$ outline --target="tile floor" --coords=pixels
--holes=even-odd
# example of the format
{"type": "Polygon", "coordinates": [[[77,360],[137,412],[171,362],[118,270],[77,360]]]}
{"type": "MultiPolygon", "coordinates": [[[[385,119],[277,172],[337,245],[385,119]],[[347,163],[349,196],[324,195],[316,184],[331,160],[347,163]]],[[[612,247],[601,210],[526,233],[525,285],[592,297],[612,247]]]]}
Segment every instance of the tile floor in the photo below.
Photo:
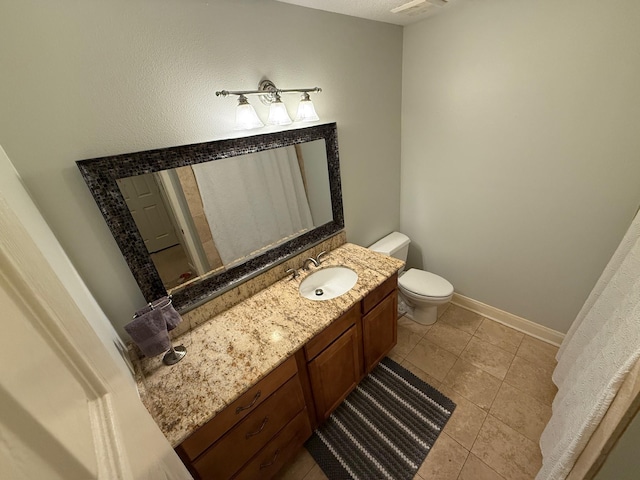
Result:
{"type": "MultiPolygon", "coordinates": [[[[431,326],[423,326],[401,316],[398,322],[398,343],[389,356],[456,402],[457,408],[413,480],[518,480],[533,479],[541,465],[541,456],[538,444],[540,435],[551,414],[551,405],[556,389],[551,380],[558,348],[452,304],[441,315],[437,323],[431,326]]],[[[277,475],[279,480],[318,480],[327,478],[305,449],[277,475]]]]}
{"type": "Polygon", "coordinates": [[[172,288],[187,280],[193,278],[194,272],[191,271],[186,253],[181,245],[176,245],[166,249],[150,254],[150,256],[160,276],[162,281],[166,288],[172,288]],[[180,277],[184,274],[191,274],[187,277],[180,277]]]}

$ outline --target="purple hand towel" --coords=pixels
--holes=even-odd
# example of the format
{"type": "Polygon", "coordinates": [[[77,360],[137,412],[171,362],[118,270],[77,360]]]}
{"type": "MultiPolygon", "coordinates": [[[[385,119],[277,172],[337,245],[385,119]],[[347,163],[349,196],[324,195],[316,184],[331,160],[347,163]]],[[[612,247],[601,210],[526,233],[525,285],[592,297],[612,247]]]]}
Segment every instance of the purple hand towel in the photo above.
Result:
{"type": "Polygon", "coordinates": [[[162,297],[146,307],[136,312],[135,319],[124,327],[127,332],[145,356],[150,357],[158,355],[167,351],[171,348],[171,343],[168,332],[176,327],[182,320],[180,316],[173,306],[169,297],[162,297]]]}
{"type": "Polygon", "coordinates": [[[167,330],[170,331],[177,327],[182,320],[179,314],[175,309],[172,304],[170,297],[166,296],[153,302],[140,310],[136,311],[135,316],[136,318],[155,310],[161,311],[167,325],[167,330]]]}
{"type": "Polygon", "coordinates": [[[167,325],[161,310],[155,309],[141,315],[128,324],[124,328],[145,356],[152,357],[168,351],[171,347],[171,342],[168,334],[167,325]]]}

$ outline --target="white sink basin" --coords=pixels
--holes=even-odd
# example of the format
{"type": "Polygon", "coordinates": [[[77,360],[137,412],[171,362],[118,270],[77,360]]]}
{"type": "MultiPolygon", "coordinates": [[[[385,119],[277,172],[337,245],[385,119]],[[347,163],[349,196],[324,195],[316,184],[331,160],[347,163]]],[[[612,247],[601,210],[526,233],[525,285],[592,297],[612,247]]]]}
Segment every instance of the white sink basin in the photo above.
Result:
{"type": "Polygon", "coordinates": [[[335,298],[347,292],[356,284],[358,277],[357,273],[349,268],[340,266],[329,267],[318,270],[311,274],[302,281],[299,287],[300,294],[307,299],[321,301],[335,298]]]}

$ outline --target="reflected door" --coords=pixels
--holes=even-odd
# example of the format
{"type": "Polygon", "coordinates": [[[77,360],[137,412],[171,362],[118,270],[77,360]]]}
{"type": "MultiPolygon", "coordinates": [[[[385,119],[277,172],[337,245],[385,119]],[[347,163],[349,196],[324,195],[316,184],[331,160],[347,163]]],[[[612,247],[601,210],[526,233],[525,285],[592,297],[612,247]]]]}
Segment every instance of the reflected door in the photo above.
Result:
{"type": "Polygon", "coordinates": [[[148,174],[119,179],[118,183],[127,205],[142,236],[149,253],[154,253],[178,244],[178,239],[171,221],[161,197],[158,185],[152,174],[148,174]]]}

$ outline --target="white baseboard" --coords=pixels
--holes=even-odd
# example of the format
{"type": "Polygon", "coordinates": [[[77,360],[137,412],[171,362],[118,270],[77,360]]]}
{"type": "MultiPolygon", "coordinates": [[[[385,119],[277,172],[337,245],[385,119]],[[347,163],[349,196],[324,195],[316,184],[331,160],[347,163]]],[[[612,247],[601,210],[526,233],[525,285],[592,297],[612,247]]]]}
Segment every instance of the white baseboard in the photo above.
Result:
{"type": "Polygon", "coordinates": [[[559,346],[564,338],[564,334],[547,327],[510,313],[456,293],[454,293],[451,303],[474,312],[509,327],[548,343],[559,346]]]}

